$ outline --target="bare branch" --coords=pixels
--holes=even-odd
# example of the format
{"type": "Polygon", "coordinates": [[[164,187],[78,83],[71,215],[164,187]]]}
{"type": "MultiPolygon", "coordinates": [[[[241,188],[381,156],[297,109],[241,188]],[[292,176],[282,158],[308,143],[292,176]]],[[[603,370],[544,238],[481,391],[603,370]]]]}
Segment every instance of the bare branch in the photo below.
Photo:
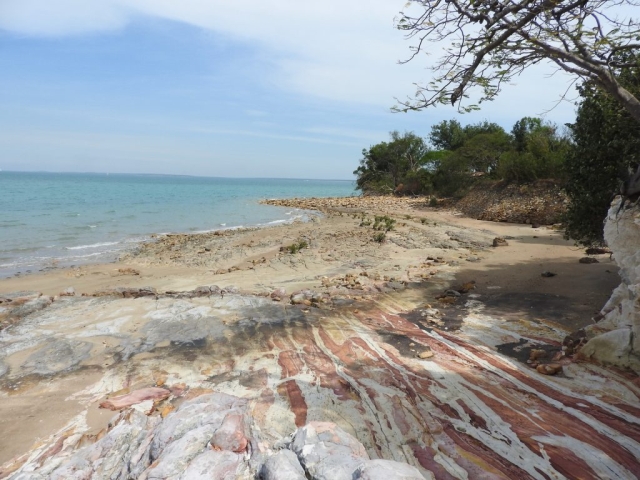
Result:
{"type": "Polygon", "coordinates": [[[640,7],[640,0],[409,0],[407,12],[402,12],[396,27],[406,32],[407,38],[416,40],[409,61],[415,61],[419,54],[426,52],[428,44],[448,45],[444,50],[444,55],[431,67],[435,78],[427,85],[416,85],[417,90],[414,98],[399,102],[399,111],[418,110],[441,103],[457,104],[460,112],[478,108],[476,104],[468,104],[468,98],[479,86],[481,90],[477,103],[493,99],[500,91],[502,85],[532,66],[541,62],[551,62],[563,71],[593,82],[613,95],[640,123],[640,101],[620,86],[617,77],[621,70],[637,65],[638,60],[636,54],[640,53],[640,24],[636,20],[619,15],[633,7],[640,7]]]}

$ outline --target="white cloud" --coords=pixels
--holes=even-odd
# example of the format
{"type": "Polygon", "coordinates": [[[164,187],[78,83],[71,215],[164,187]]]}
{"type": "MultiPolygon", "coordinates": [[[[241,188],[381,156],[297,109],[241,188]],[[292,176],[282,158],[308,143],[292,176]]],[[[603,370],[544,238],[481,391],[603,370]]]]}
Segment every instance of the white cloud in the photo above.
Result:
{"type": "MultiPolygon", "coordinates": [[[[393,19],[404,6],[404,0],[324,0],[320,3],[296,0],[34,0],[3,0],[0,4],[0,28],[29,35],[62,35],[119,29],[135,15],[149,16],[187,23],[255,46],[272,67],[271,71],[259,72],[261,76],[282,89],[329,100],[367,104],[384,111],[395,103],[394,97],[404,98],[414,91],[413,82],[426,83],[431,73],[425,69],[424,56],[407,65],[398,65],[398,60],[408,57],[410,44],[393,26],[393,19]]],[[[561,77],[543,78],[544,67],[518,78],[518,87],[507,87],[502,97],[483,107],[482,116],[505,115],[510,118],[536,114],[549,109],[566,87],[567,81],[561,77]],[[523,114],[508,111],[518,109],[523,114]]],[[[551,118],[566,119],[572,107],[564,106],[550,114],[551,118]]],[[[455,109],[438,108],[437,116],[455,116],[455,109]]],[[[432,58],[437,58],[439,53],[433,52],[432,58]]]]}
{"type": "Polygon", "coordinates": [[[121,28],[127,23],[128,14],[119,6],[108,1],[104,2],[93,0],[1,0],[0,5],[0,28],[11,32],[37,36],[60,36],[113,30],[121,28]]]}

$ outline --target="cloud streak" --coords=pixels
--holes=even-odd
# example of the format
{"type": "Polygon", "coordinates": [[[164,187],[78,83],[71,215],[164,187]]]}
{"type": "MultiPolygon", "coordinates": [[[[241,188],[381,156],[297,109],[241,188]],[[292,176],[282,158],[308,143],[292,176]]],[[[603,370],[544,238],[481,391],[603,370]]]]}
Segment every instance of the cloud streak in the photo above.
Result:
{"type": "MultiPolygon", "coordinates": [[[[398,65],[398,60],[407,58],[409,44],[394,27],[393,19],[404,6],[404,0],[325,0],[321,2],[302,2],[298,0],[244,0],[240,2],[229,0],[104,0],[4,0],[0,5],[0,28],[19,34],[42,36],[75,35],[121,29],[136,18],[151,17],[185,23],[252,46],[265,61],[260,64],[261,71],[252,73],[283,90],[334,101],[370,105],[380,109],[389,109],[395,102],[393,97],[404,98],[414,92],[413,82],[425,82],[430,75],[425,69],[426,56],[406,65],[398,65]]],[[[559,97],[568,81],[560,76],[539,82],[543,72],[550,73],[548,69],[539,70],[534,81],[528,82],[525,76],[518,80],[519,88],[509,87],[523,105],[540,104],[540,98],[559,97]]],[[[497,109],[490,104],[484,108],[488,115],[503,108],[499,99],[497,109]]],[[[540,111],[553,107],[550,99],[549,104],[540,107],[540,111]]],[[[433,51],[433,59],[439,54],[433,51]]],[[[512,100],[506,104],[513,106],[512,100]]]]}

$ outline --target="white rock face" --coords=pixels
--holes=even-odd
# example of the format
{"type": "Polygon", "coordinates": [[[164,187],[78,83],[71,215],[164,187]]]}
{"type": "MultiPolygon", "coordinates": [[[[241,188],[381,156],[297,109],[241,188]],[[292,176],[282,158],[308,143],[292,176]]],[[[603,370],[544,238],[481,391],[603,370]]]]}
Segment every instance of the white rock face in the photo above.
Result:
{"type": "Polygon", "coordinates": [[[617,214],[620,204],[620,199],[616,199],[611,205],[605,225],[604,234],[606,242],[613,252],[614,259],[620,268],[621,283],[614,291],[602,311],[604,318],[598,324],[585,328],[590,339],[580,352],[583,356],[604,363],[622,366],[640,370],[640,207],[634,207],[617,214]]]}

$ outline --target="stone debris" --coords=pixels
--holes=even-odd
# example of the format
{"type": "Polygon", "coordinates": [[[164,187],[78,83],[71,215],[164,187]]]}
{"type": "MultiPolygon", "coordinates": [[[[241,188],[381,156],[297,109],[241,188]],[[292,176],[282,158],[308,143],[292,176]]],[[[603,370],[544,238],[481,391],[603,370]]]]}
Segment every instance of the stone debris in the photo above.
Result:
{"type": "Polygon", "coordinates": [[[555,375],[560,372],[562,372],[562,366],[559,364],[541,364],[536,367],[536,370],[540,373],[544,375],[555,375]]]}
{"type": "Polygon", "coordinates": [[[567,196],[560,185],[552,181],[542,180],[527,185],[505,184],[498,182],[490,186],[485,185],[473,187],[465,197],[455,203],[455,208],[472,218],[480,220],[526,224],[552,225],[560,221],[569,203],[567,196]]]}
{"type": "Polygon", "coordinates": [[[140,275],[140,271],[136,269],[132,268],[120,268],[116,270],[119,275],[129,275],[138,276],[140,275]]]}
{"type": "Polygon", "coordinates": [[[70,296],[71,297],[76,295],[76,292],[74,288],[73,287],[69,287],[59,294],[60,297],[70,296]]]}
{"type": "Polygon", "coordinates": [[[493,247],[507,246],[509,245],[506,239],[499,237],[495,237],[497,238],[494,238],[492,243],[493,247]]]}
{"type": "Polygon", "coordinates": [[[433,357],[434,355],[434,353],[430,350],[426,350],[416,355],[421,359],[428,359],[433,357]]]}
{"type": "Polygon", "coordinates": [[[592,264],[599,263],[599,262],[596,258],[590,257],[584,257],[579,259],[579,263],[586,264],[592,264]]]}
{"type": "Polygon", "coordinates": [[[556,276],[558,274],[550,271],[545,271],[541,273],[542,278],[543,277],[550,278],[556,276]]]}

